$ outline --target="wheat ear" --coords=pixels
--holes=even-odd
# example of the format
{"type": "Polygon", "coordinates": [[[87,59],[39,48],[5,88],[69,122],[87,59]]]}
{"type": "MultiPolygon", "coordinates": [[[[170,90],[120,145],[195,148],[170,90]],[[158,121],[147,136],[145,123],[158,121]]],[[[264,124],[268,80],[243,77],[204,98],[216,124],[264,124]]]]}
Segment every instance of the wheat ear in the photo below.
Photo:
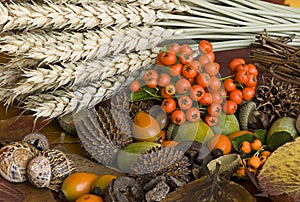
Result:
{"type": "Polygon", "coordinates": [[[104,100],[109,98],[126,87],[135,78],[129,75],[124,76],[115,76],[107,78],[101,82],[97,81],[91,82],[86,86],[76,88],[71,91],[64,89],[59,89],[50,93],[44,93],[36,95],[31,95],[27,97],[23,103],[24,104],[22,108],[34,112],[34,117],[44,117],[53,118],[57,117],[62,116],[69,113],[76,113],[86,109],[90,109],[100,102],[104,100]]]}
{"type": "Polygon", "coordinates": [[[7,102],[7,105],[16,98],[22,99],[27,95],[37,92],[51,90],[53,91],[63,86],[65,88],[70,90],[75,86],[84,86],[91,82],[96,81],[100,82],[110,77],[133,73],[142,67],[148,66],[154,61],[160,49],[157,47],[152,50],[146,50],[135,53],[121,54],[114,57],[105,57],[101,60],[81,61],[74,63],[63,63],[59,65],[48,65],[45,67],[39,67],[35,69],[24,69],[23,71],[22,78],[11,89],[12,97],[6,98],[7,102]]]}
{"type": "Polygon", "coordinates": [[[188,9],[189,8],[182,4],[181,4],[179,0],[113,0],[116,2],[126,4],[138,5],[142,5],[147,6],[153,9],[160,10],[169,11],[173,10],[184,11],[188,9]]]}
{"type": "Polygon", "coordinates": [[[110,2],[101,1],[88,4],[76,5],[67,3],[60,5],[48,2],[41,4],[27,2],[14,4],[8,4],[4,5],[0,3],[0,25],[0,29],[2,32],[12,30],[24,30],[22,29],[30,30],[39,28],[42,29],[53,29],[76,30],[89,29],[97,27],[103,28],[108,27],[122,28],[128,26],[132,27],[144,24],[151,24],[157,19],[155,11],[145,6],[137,6],[131,5],[123,6],[110,2]]]}
{"type": "Polygon", "coordinates": [[[42,33],[28,32],[10,36],[7,35],[0,38],[0,51],[12,55],[39,60],[43,63],[49,63],[62,61],[63,62],[74,62],[84,58],[86,60],[95,58],[99,59],[107,55],[116,55],[122,51],[127,53],[131,51],[139,51],[156,47],[161,42],[168,39],[172,36],[180,33],[180,30],[176,30],[164,29],[160,27],[139,27],[135,28],[120,29],[112,30],[108,29],[96,30],[90,30],[83,32],[44,32],[42,33]]]}
{"type": "Polygon", "coordinates": [[[0,68],[0,76],[1,74],[0,81],[0,87],[9,86],[10,86],[16,82],[22,73],[20,69],[12,68],[6,68],[6,66],[5,65],[1,65],[0,68]]]}

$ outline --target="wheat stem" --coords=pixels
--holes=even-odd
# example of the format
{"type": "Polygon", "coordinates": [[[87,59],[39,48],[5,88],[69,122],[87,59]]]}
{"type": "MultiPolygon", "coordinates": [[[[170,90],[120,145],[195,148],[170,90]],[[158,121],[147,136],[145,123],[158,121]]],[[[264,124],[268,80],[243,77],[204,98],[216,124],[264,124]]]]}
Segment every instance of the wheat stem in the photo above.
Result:
{"type": "Polygon", "coordinates": [[[15,56],[20,56],[42,61],[42,63],[49,63],[62,61],[63,62],[74,62],[83,59],[87,60],[95,58],[99,59],[107,55],[116,55],[123,51],[127,53],[133,51],[140,51],[156,47],[159,43],[170,38],[173,34],[179,34],[181,30],[176,30],[164,29],[156,26],[154,27],[142,27],[112,30],[108,29],[96,30],[90,30],[83,32],[45,32],[41,33],[31,32],[22,33],[18,35],[4,36],[0,39],[0,51],[15,56]]]}

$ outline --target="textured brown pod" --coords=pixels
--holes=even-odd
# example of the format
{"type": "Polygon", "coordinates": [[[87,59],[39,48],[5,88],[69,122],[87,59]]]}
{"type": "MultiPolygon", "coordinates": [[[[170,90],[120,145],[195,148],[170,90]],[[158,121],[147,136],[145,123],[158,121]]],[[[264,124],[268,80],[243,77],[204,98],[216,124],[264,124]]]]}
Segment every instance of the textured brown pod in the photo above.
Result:
{"type": "Polygon", "coordinates": [[[53,149],[49,149],[43,151],[38,155],[33,158],[28,164],[27,170],[27,174],[30,182],[35,186],[39,188],[48,188],[55,191],[58,191],[62,184],[64,179],[71,174],[76,172],[76,168],[74,162],[64,153],[59,150],[53,149]]]}
{"type": "Polygon", "coordinates": [[[39,150],[42,150],[49,149],[49,142],[47,138],[44,134],[40,133],[31,133],[27,135],[21,140],[24,142],[26,142],[34,146],[39,150]]]}
{"type": "Polygon", "coordinates": [[[34,156],[38,154],[39,151],[33,146],[25,142],[14,142],[5,146],[0,149],[0,175],[5,179],[10,182],[23,182],[27,180],[28,180],[28,178],[26,174],[26,168],[29,162],[34,156]]]}
{"type": "Polygon", "coordinates": [[[182,184],[184,184],[191,180],[190,177],[190,169],[188,168],[190,165],[188,158],[183,154],[185,153],[173,147],[154,147],[149,151],[145,154],[141,155],[136,159],[135,163],[132,167],[133,176],[140,182],[143,184],[146,183],[157,176],[163,175],[167,177],[167,178],[172,177],[178,180],[182,184]]]}

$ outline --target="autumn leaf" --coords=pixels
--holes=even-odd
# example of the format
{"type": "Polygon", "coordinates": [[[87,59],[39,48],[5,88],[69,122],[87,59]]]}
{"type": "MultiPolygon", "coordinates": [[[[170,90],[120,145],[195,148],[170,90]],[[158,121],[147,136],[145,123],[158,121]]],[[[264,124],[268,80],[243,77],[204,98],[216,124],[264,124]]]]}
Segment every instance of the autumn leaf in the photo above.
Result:
{"type": "Polygon", "coordinates": [[[24,136],[30,133],[37,132],[44,128],[47,125],[51,122],[51,119],[37,118],[31,115],[24,115],[22,116],[17,116],[2,120],[0,120],[0,140],[5,141],[17,141],[22,140],[24,136]]]}
{"type": "Polygon", "coordinates": [[[21,202],[25,200],[24,195],[19,191],[14,188],[10,183],[6,181],[2,178],[0,176],[0,193],[1,199],[0,201],[8,201],[21,202]]]}

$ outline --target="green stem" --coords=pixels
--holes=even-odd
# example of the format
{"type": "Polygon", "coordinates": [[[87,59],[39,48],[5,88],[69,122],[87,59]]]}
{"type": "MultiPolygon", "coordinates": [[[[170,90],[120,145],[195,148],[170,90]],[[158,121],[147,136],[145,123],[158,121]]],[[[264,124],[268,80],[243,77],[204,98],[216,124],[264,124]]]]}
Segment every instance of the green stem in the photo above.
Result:
{"type": "MultiPolygon", "coordinates": [[[[154,94],[147,90],[143,88],[140,89],[146,92],[146,93],[154,97],[155,98],[162,99],[163,97],[156,94],[154,94]]],[[[158,91],[157,90],[157,92],[158,92],[158,91]]]]}
{"type": "Polygon", "coordinates": [[[236,75],[232,74],[234,75],[230,75],[223,77],[222,77],[218,80],[222,81],[227,79],[230,78],[234,77],[236,75]]]}

